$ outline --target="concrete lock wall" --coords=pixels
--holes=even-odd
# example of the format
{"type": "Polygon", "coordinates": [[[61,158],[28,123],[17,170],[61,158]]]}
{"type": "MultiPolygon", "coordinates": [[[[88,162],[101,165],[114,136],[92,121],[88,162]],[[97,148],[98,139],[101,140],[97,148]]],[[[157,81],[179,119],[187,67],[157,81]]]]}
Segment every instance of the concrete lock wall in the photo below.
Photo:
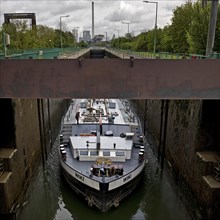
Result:
{"type": "Polygon", "coordinates": [[[16,207],[22,200],[25,191],[29,183],[38,162],[41,157],[42,150],[46,148],[48,153],[49,150],[57,136],[60,126],[61,119],[69,104],[69,100],[53,99],[49,100],[45,99],[43,100],[31,99],[12,99],[11,103],[13,110],[13,125],[15,129],[14,133],[14,146],[11,146],[10,150],[14,150],[15,152],[11,158],[5,160],[5,171],[8,175],[7,182],[0,184],[0,195],[1,199],[0,210],[0,214],[7,214],[16,212],[16,207]]]}
{"type": "MultiPolygon", "coordinates": [[[[10,151],[15,150],[11,157],[4,158],[4,160],[7,165],[8,166],[4,166],[4,171],[3,176],[6,172],[10,175],[1,185],[3,190],[1,192],[1,196],[3,200],[0,206],[0,214],[7,214],[12,212],[16,209],[19,199],[26,188],[35,166],[35,163],[39,156],[40,152],[40,144],[39,127],[36,100],[13,99],[11,102],[11,108],[13,112],[13,115],[6,115],[3,117],[12,117],[13,121],[10,119],[7,120],[12,122],[11,123],[10,127],[14,127],[13,133],[14,140],[10,143],[14,143],[10,146],[7,146],[7,150],[9,149],[10,151]]],[[[4,145],[1,148],[5,150],[4,145]]],[[[3,109],[6,106],[2,106],[3,109]]]]}
{"type": "MultiPolygon", "coordinates": [[[[70,100],[54,99],[12,99],[11,103],[13,111],[13,120],[11,126],[15,128],[10,130],[15,133],[11,135],[15,139],[10,143],[14,143],[10,150],[16,150],[11,158],[5,160],[5,167],[7,167],[9,176],[6,183],[0,185],[0,213],[5,214],[16,211],[16,206],[19,204],[32,176],[33,172],[38,160],[41,156],[41,152],[45,150],[49,152],[51,145],[57,137],[62,116],[69,106],[70,100]],[[42,145],[45,147],[43,150],[42,145]]],[[[208,116],[204,115],[207,106],[212,109],[209,102],[200,100],[170,100],[169,105],[167,119],[167,128],[165,150],[165,154],[166,158],[169,163],[175,177],[178,182],[178,186],[190,197],[190,188],[200,204],[204,209],[204,214],[211,218],[217,211],[213,204],[218,208],[219,200],[218,194],[205,183],[203,177],[207,172],[207,165],[197,155],[197,151],[210,149],[208,143],[211,139],[216,140],[211,132],[218,131],[215,137],[219,137],[220,129],[218,121],[212,130],[213,124],[209,124],[210,121],[214,122],[215,118],[204,119],[208,116]]],[[[132,100],[137,113],[144,125],[144,119],[146,119],[146,130],[151,133],[155,141],[156,149],[159,145],[161,118],[162,100],[132,100]]],[[[218,114],[218,108],[215,114],[218,114]]]]}
{"type": "Polygon", "coordinates": [[[55,140],[57,136],[57,134],[59,130],[59,126],[61,122],[61,117],[67,109],[69,107],[70,101],[69,99],[41,99],[39,102],[40,112],[42,116],[41,117],[41,125],[43,132],[44,130],[42,140],[43,142],[47,148],[47,153],[50,149],[51,145],[55,140]]]}
{"type": "MultiPolygon", "coordinates": [[[[210,126],[205,125],[204,120],[210,121],[210,119],[204,119],[204,101],[200,100],[169,100],[169,103],[167,119],[166,138],[165,145],[165,157],[168,162],[168,166],[171,170],[178,184],[178,186],[181,190],[190,200],[194,199],[191,204],[193,206],[197,204],[201,207],[203,217],[209,219],[213,219],[213,216],[219,216],[219,210],[215,207],[219,207],[219,189],[214,189],[205,182],[203,176],[209,175],[211,174],[210,163],[204,163],[196,152],[200,152],[217,150],[219,142],[217,139],[220,135],[220,126],[218,122],[213,120],[212,127],[219,132],[219,133],[214,136],[210,130],[210,126]],[[211,139],[215,140],[215,149],[211,146],[207,146],[211,139]]],[[[144,118],[146,118],[146,126],[147,132],[150,132],[150,136],[153,137],[156,149],[153,149],[157,156],[158,151],[160,135],[161,112],[162,106],[162,100],[135,100],[134,103],[139,116],[144,124],[144,118]]],[[[205,105],[212,109],[210,103],[205,105]]]]}

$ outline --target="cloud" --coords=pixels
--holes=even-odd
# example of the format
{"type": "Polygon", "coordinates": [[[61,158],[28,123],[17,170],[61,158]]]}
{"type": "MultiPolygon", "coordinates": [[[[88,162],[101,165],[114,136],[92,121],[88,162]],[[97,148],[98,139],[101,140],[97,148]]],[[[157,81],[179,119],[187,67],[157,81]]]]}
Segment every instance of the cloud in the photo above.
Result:
{"type": "MultiPolygon", "coordinates": [[[[52,0],[0,0],[0,13],[1,15],[0,19],[1,25],[4,21],[4,13],[14,13],[19,12],[32,13],[36,13],[37,24],[45,25],[54,28],[59,28],[60,16],[69,15],[71,16],[61,20],[70,31],[75,27],[79,27],[80,32],[84,29],[91,30],[92,22],[92,0],[62,0],[58,1],[52,0]]],[[[107,31],[110,33],[115,32],[114,29],[120,29],[120,35],[123,35],[127,33],[127,26],[121,23],[121,21],[130,21],[130,30],[138,34],[141,30],[152,29],[155,23],[155,4],[147,4],[140,0],[124,0],[126,1],[118,0],[94,0],[95,26],[95,33],[98,34],[107,31]]],[[[172,13],[175,7],[185,3],[186,0],[157,0],[158,4],[158,27],[162,27],[169,23],[172,16],[172,13]]]]}

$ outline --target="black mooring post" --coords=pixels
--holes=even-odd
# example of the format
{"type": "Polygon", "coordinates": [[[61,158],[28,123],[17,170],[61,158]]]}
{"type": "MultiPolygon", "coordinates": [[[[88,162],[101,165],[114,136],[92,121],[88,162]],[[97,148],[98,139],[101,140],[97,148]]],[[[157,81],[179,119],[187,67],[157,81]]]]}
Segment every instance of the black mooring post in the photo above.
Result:
{"type": "Polygon", "coordinates": [[[46,132],[45,125],[44,110],[43,98],[42,100],[41,98],[41,110],[42,122],[43,130],[42,134],[43,134],[44,143],[43,148],[44,146],[45,158],[47,162],[47,155],[48,157],[47,152],[47,146],[46,139],[45,135],[46,137],[45,132],[46,132]]]}
{"type": "Polygon", "coordinates": [[[50,146],[52,150],[52,139],[53,141],[52,134],[51,121],[50,106],[50,99],[47,99],[47,103],[48,113],[48,120],[49,132],[50,146]]]}
{"type": "Polygon", "coordinates": [[[145,104],[144,113],[144,137],[146,133],[146,124],[147,110],[147,100],[145,100],[145,104]]]}
{"type": "Polygon", "coordinates": [[[161,103],[161,114],[160,129],[160,136],[159,140],[158,153],[158,164],[160,162],[161,148],[163,136],[162,132],[163,134],[163,122],[164,108],[164,100],[162,100],[161,103]]]}
{"type": "Polygon", "coordinates": [[[163,139],[162,150],[161,165],[161,169],[163,169],[164,163],[165,152],[166,142],[167,125],[168,119],[169,102],[169,101],[170,100],[166,100],[165,103],[165,118],[164,122],[163,135],[163,139]]]}
{"type": "Polygon", "coordinates": [[[40,99],[37,99],[38,116],[39,126],[40,137],[41,153],[42,159],[43,169],[45,169],[45,160],[44,149],[43,145],[44,146],[42,138],[43,136],[42,131],[41,116],[41,108],[40,99]]]}

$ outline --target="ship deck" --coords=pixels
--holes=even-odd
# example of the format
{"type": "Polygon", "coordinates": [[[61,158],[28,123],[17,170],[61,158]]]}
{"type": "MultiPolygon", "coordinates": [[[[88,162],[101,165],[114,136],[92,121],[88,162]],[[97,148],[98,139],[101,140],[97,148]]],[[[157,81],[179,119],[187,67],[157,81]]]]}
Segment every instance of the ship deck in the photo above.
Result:
{"type": "MultiPolygon", "coordinates": [[[[95,160],[94,162],[88,161],[79,161],[78,159],[74,159],[72,155],[72,153],[70,147],[66,147],[66,156],[67,154],[66,164],[72,168],[73,169],[79,172],[83,175],[87,177],[90,177],[90,171],[91,165],[95,163],[95,160]]],[[[122,165],[124,170],[124,174],[122,175],[125,175],[131,172],[140,165],[139,159],[138,154],[139,156],[139,148],[133,147],[130,160],[126,160],[126,162],[114,162],[114,164],[118,164],[122,165]]],[[[115,176],[110,176],[112,177],[105,177],[105,181],[106,183],[115,180],[115,176]]],[[[98,181],[101,182],[102,182],[102,177],[93,176],[93,179],[98,181]]]]}
{"type": "MultiPolygon", "coordinates": [[[[121,102],[117,100],[111,101],[116,104],[114,108],[109,108],[107,112],[117,112],[118,114],[115,118],[114,123],[107,123],[104,117],[102,119],[102,131],[103,137],[106,131],[110,131],[113,133],[113,137],[119,137],[118,141],[120,142],[120,134],[132,133],[134,134],[133,139],[133,143],[131,151],[131,159],[127,159],[123,162],[113,161],[112,163],[116,165],[122,165],[124,171],[123,176],[128,174],[133,171],[141,165],[139,158],[139,154],[140,150],[139,147],[141,144],[139,136],[142,135],[138,124],[136,120],[133,120],[133,117],[131,117],[130,112],[121,102]]],[[[79,124],[76,123],[75,114],[78,110],[82,116],[84,109],[83,102],[79,100],[75,100],[70,107],[63,121],[63,127],[68,126],[70,131],[69,135],[67,136],[68,140],[70,136],[80,136],[80,134],[91,134],[92,131],[100,131],[99,121],[91,123],[86,123],[82,121],[83,117],[79,120],[79,124]]],[[[79,158],[74,158],[71,145],[66,138],[66,143],[69,143],[65,147],[66,155],[66,159],[65,163],[70,167],[81,174],[87,177],[91,178],[91,174],[90,169],[93,164],[95,164],[95,160],[93,161],[80,161],[79,158]]],[[[110,182],[116,179],[117,176],[113,176],[105,177],[105,183],[110,182]]],[[[101,182],[103,181],[103,177],[104,176],[100,177],[93,175],[91,179],[101,182]]],[[[85,144],[87,139],[85,138],[85,144]]],[[[102,151],[102,145],[100,149],[102,151]]],[[[117,141],[116,144],[117,147],[117,141]]]]}

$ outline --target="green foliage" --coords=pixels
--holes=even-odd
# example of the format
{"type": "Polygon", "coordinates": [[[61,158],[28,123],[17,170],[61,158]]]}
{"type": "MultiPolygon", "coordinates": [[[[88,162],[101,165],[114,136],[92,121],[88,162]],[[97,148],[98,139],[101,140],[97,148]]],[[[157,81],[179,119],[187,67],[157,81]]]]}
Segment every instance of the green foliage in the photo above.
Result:
{"type": "Polygon", "coordinates": [[[216,25],[215,40],[213,51],[217,51],[216,52],[218,51],[220,54],[220,6],[219,4],[218,11],[218,15],[217,15],[218,17],[216,25]]]}
{"type": "MultiPolygon", "coordinates": [[[[157,29],[156,34],[156,51],[162,51],[180,53],[189,53],[204,54],[206,46],[211,6],[211,2],[208,2],[207,6],[203,8],[200,0],[193,3],[191,0],[173,10],[173,15],[171,20],[171,24],[166,26],[162,29],[157,29]]],[[[27,20],[15,20],[9,24],[4,24],[1,28],[0,39],[2,43],[2,31],[10,35],[11,44],[8,49],[11,50],[18,50],[44,48],[51,48],[55,47],[59,48],[61,43],[61,34],[60,30],[41,25],[37,25],[36,28],[30,29],[27,24],[27,20]]],[[[126,36],[112,39],[111,46],[116,48],[130,50],[152,52],[154,49],[154,42],[155,30],[153,29],[138,35],[139,36],[134,37],[130,34],[126,34],[126,36]]],[[[75,39],[72,33],[68,31],[62,31],[62,37],[63,47],[75,47],[76,45],[75,39]]],[[[220,52],[220,6],[219,4],[214,47],[213,51],[220,52]]],[[[82,41],[77,45],[81,47],[87,47],[88,45],[82,41]]],[[[1,43],[0,50],[4,50],[1,43]]]]}
{"type": "Polygon", "coordinates": [[[172,23],[170,26],[170,30],[169,32],[172,39],[171,44],[172,49],[174,53],[175,52],[184,53],[189,52],[189,44],[187,40],[187,33],[188,33],[192,23],[193,11],[193,5],[191,2],[187,2],[187,3],[181,6],[176,8],[173,13],[172,22],[172,23]]]}
{"type": "Polygon", "coordinates": [[[161,51],[169,51],[169,52],[173,51],[172,48],[172,37],[170,33],[170,26],[165,26],[161,33],[161,51]]]}
{"type": "Polygon", "coordinates": [[[138,35],[134,44],[134,50],[137,51],[143,51],[143,50],[147,51],[147,33],[141,33],[139,36],[138,35]]]}
{"type": "MultiPolygon", "coordinates": [[[[25,20],[15,20],[15,21],[9,24],[4,24],[1,30],[10,35],[10,45],[8,49],[11,50],[38,49],[36,48],[47,48],[60,47],[60,38],[61,34],[60,30],[55,30],[52,28],[46,26],[40,25],[38,25],[32,29],[28,28],[27,21],[25,20]]],[[[67,31],[62,31],[62,35],[63,47],[73,47],[75,44],[75,39],[72,33],[67,31]]],[[[3,50],[2,45],[1,46],[1,50],[3,50]]]]}
{"type": "Polygon", "coordinates": [[[187,33],[187,41],[189,45],[189,51],[190,53],[194,53],[205,54],[207,38],[208,28],[209,19],[210,15],[210,5],[206,7],[202,8],[201,5],[201,3],[197,2],[197,3],[193,5],[193,14],[192,18],[191,25],[187,33]]]}
{"type": "Polygon", "coordinates": [[[78,47],[85,48],[87,47],[87,43],[83,41],[81,41],[78,45],[80,46],[78,47]]]}
{"type": "Polygon", "coordinates": [[[149,30],[147,34],[147,51],[153,51],[154,49],[154,30],[149,30]]]}
{"type": "MultiPolygon", "coordinates": [[[[186,3],[176,8],[173,12],[172,23],[166,26],[162,29],[158,29],[156,33],[156,51],[164,51],[178,53],[188,53],[205,54],[207,39],[209,20],[210,18],[211,2],[208,3],[206,7],[202,8],[201,0],[194,3],[191,0],[186,3]]],[[[154,48],[154,29],[145,32],[147,33],[142,33],[132,40],[127,37],[114,39],[112,41],[112,46],[118,48],[125,49],[129,49],[139,51],[147,51],[151,52],[154,48]]],[[[218,14],[216,27],[215,38],[214,51],[220,52],[220,5],[218,9],[218,14]]]]}

